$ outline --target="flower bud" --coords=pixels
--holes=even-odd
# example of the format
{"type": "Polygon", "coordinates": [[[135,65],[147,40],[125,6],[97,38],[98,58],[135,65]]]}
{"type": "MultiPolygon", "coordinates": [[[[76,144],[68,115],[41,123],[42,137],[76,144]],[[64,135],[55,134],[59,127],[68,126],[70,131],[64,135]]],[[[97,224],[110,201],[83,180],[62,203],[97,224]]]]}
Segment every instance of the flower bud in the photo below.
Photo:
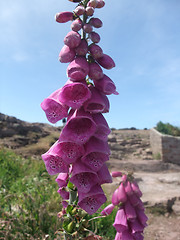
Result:
{"type": "Polygon", "coordinates": [[[109,55],[105,54],[104,53],[102,57],[97,59],[97,61],[102,67],[106,69],[110,69],[116,66],[115,65],[115,64],[113,60],[109,55]]]}
{"type": "Polygon", "coordinates": [[[97,0],[97,4],[96,8],[101,8],[105,6],[105,2],[102,0],[97,0]]]}
{"type": "Polygon", "coordinates": [[[69,192],[67,192],[64,188],[60,187],[62,188],[59,188],[57,192],[59,193],[64,200],[68,200],[69,198],[69,192]]]}
{"type": "Polygon", "coordinates": [[[106,216],[111,214],[115,206],[112,204],[110,204],[106,207],[105,207],[101,213],[101,215],[106,216]]]}
{"type": "Polygon", "coordinates": [[[119,205],[120,201],[119,203],[118,194],[118,189],[116,189],[113,194],[112,196],[112,200],[111,200],[113,205],[116,205],[114,206],[119,205]]]}
{"type": "Polygon", "coordinates": [[[91,25],[87,23],[85,24],[84,24],[83,28],[84,32],[88,33],[92,32],[93,29],[91,25]]]}
{"type": "Polygon", "coordinates": [[[71,25],[71,29],[76,32],[77,32],[82,28],[82,24],[83,25],[81,20],[79,19],[77,19],[73,21],[71,25]]]}
{"type": "Polygon", "coordinates": [[[60,173],[56,179],[55,181],[58,183],[59,187],[66,187],[67,185],[67,181],[69,177],[69,174],[67,173],[60,173]]]}
{"type": "Polygon", "coordinates": [[[87,54],[88,50],[88,44],[86,40],[85,39],[81,39],[81,41],[78,47],[75,48],[75,51],[78,56],[85,56],[87,54]]]}
{"type": "Polygon", "coordinates": [[[91,94],[91,98],[87,100],[84,104],[84,109],[86,112],[95,113],[101,113],[105,111],[103,110],[105,110],[107,106],[106,105],[106,100],[101,92],[98,91],[95,87],[91,86],[88,88],[90,88],[91,94]]]}
{"type": "Polygon", "coordinates": [[[92,7],[86,7],[86,15],[88,16],[92,16],[94,13],[94,8],[92,7]]]}
{"type": "Polygon", "coordinates": [[[85,12],[85,8],[82,6],[77,6],[74,11],[74,13],[78,16],[80,16],[84,14],[85,12]]]}
{"type": "Polygon", "coordinates": [[[91,7],[96,8],[97,4],[97,1],[95,0],[90,0],[87,5],[89,7],[91,7]]]}
{"type": "Polygon", "coordinates": [[[64,209],[65,208],[68,206],[68,202],[66,201],[62,201],[62,205],[64,209]]]}
{"type": "Polygon", "coordinates": [[[80,56],[77,57],[68,65],[67,72],[68,77],[72,79],[72,81],[76,81],[81,80],[85,78],[89,71],[89,66],[87,61],[86,58],[82,57],[78,57],[80,56]]]}
{"type": "Polygon", "coordinates": [[[104,74],[103,78],[98,80],[94,80],[95,87],[100,90],[100,91],[106,95],[114,94],[116,95],[120,94],[116,91],[116,87],[114,83],[109,77],[104,74]]]}
{"type": "Polygon", "coordinates": [[[90,38],[92,42],[96,43],[100,42],[100,38],[99,34],[95,32],[91,32],[90,34],[89,32],[89,38],[90,38]]]}
{"type": "Polygon", "coordinates": [[[68,46],[70,47],[68,48],[73,48],[77,47],[80,43],[81,42],[81,38],[80,34],[74,31],[70,31],[65,37],[64,40],[64,44],[68,46]]]}
{"type": "Polygon", "coordinates": [[[121,177],[122,175],[122,173],[117,171],[115,171],[111,173],[112,177],[121,177]]]}
{"type": "Polygon", "coordinates": [[[68,233],[73,233],[75,230],[75,223],[74,222],[70,222],[67,226],[67,229],[66,229],[68,233]]]}
{"type": "Polygon", "coordinates": [[[89,77],[93,80],[97,80],[102,78],[103,76],[103,72],[100,66],[95,62],[91,63],[89,65],[89,74],[88,72],[89,77]]]}
{"type": "Polygon", "coordinates": [[[122,232],[128,229],[128,225],[126,216],[125,212],[123,208],[120,208],[117,212],[115,219],[115,221],[113,225],[115,228],[117,232],[122,232]]]}
{"type": "Polygon", "coordinates": [[[76,54],[74,50],[74,49],[71,48],[71,49],[66,45],[64,45],[59,54],[59,61],[62,63],[67,63],[73,61],[73,58],[74,60],[76,54]]]}
{"type": "Polygon", "coordinates": [[[102,22],[99,18],[91,18],[89,22],[93,27],[98,28],[102,27],[103,23],[102,22]]]}
{"type": "Polygon", "coordinates": [[[74,20],[73,19],[73,13],[71,12],[59,12],[61,13],[57,13],[55,16],[55,20],[60,23],[64,23],[70,21],[74,20]]]}
{"type": "Polygon", "coordinates": [[[131,183],[131,186],[134,192],[138,197],[142,197],[142,193],[140,189],[139,188],[138,184],[134,181],[134,182],[131,183]]]}
{"type": "Polygon", "coordinates": [[[97,59],[103,56],[103,51],[99,45],[93,43],[93,45],[92,43],[89,47],[89,50],[91,54],[94,59],[97,59]]]}

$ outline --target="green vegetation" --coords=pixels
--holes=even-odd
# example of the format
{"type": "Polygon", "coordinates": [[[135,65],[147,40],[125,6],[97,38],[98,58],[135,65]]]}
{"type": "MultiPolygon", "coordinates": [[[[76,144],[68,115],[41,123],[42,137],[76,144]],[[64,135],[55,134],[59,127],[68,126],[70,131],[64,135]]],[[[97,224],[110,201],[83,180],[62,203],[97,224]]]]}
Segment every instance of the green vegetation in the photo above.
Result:
{"type": "MultiPolygon", "coordinates": [[[[8,150],[0,150],[0,224],[1,222],[0,231],[0,239],[10,240],[15,239],[22,240],[45,239],[45,235],[49,235],[49,239],[60,239],[56,233],[57,230],[61,228],[61,221],[57,218],[57,213],[61,211],[61,200],[59,195],[57,192],[58,186],[55,180],[56,176],[49,176],[45,168],[43,161],[35,160],[30,158],[25,159],[8,150]]],[[[114,239],[115,234],[115,230],[112,225],[115,217],[115,210],[111,215],[105,218],[100,218],[90,222],[88,228],[102,236],[107,240],[114,239]]],[[[96,214],[88,217],[91,218],[99,216],[96,214]]],[[[108,202],[102,208],[109,204],[108,202]]]]}
{"type": "Polygon", "coordinates": [[[157,160],[161,160],[161,154],[159,152],[155,154],[153,154],[153,158],[157,160]]]}
{"type": "Polygon", "coordinates": [[[166,134],[174,136],[180,136],[180,128],[172,125],[168,123],[164,123],[160,121],[161,122],[158,122],[156,126],[156,130],[164,134],[166,134]]]}
{"type": "Polygon", "coordinates": [[[60,197],[57,193],[57,184],[54,180],[55,178],[48,175],[44,166],[44,162],[31,159],[25,159],[15,155],[12,151],[1,150],[0,153],[0,217],[1,224],[0,230],[0,239],[38,239],[42,239],[47,234],[51,235],[49,239],[54,239],[56,230],[60,227],[60,222],[57,217],[57,212],[61,210],[60,197]]]}

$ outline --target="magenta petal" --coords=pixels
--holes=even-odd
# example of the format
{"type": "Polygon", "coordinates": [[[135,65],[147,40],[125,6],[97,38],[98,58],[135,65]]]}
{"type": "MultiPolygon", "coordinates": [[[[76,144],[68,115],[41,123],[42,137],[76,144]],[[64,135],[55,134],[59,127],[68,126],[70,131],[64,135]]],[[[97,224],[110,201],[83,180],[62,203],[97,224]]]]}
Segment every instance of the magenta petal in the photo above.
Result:
{"type": "Polygon", "coordinates": [[[100,65],[106,69],[110,69],[116,66],[115,65],[115,64],[113,60],[109,55],[105,54],[104,53],[102,57],[97,59],[97,61],[100,65]]]}
{"type": "Polygon", "coordinates": [[[101,205],[105,203],[107,199],[106,198],[102,189],[99,185],[94,185],[88,193],[79,192],[79,198],[78,205],[89,214],[91,215],[93,214],[99,209],[101,205]]]}
{"type": "Polygon", "coordinates": [[[84,103],[84,107],[85,111],[87,111],[91,113],[100,113],[104,112],[104,111],[106,107],[106,99],[104,99],[105,94],[104,97],[99,90],[98,91],[95,87],[91,86],[88,88],[91,90],[91,94],[92,94],[90,99],[89,99],[84,103]]]}
{"type": "Polygon", "coordinates": [[[69,192],[67,192],[64,188],[60,187],[57,192],[59,193],[64,200],[68,200],[69,198],[69,192]]]}
{"type": "Polygon", "coordinates": [[[59,89],[54,92],[47,98],[41,103],[41,107],[44,111],[46,115],[48,120],[52,123],[55,123],[60,120],[67,117],[68,115],[68,111],[69,107],[61,103],[58,99],[59,94],[61,90],[62,89],[59,89]]]}
{"type": "Polygon", "coordinates": [[[134,232],[136,233],[132,234],[135,240],[143,240],[144,238],[142,234],[142,232],[134,232]]]}
{"type": "Polygon", "coordinates": [[[148,225],[146,223],[148,219],[148,218],[145,213],[143,209],[136,208],[137,217],[140,223],[144,226],[148,225]]]}
{"type": "Polygon", "coordinates": [[[97,43],[99,43],[101,38],[100,39],[100,35],[97,33],[93,31],[94,32],[89,33],[89,35],[88,35],[92,42],[97,43]]]}
{"type": "Polygon", "coordinates": [[[131,182],[127,181],[124,183],[124,188],[127,195],[130,196],[134,194],[130,183],[131,182]]]}
{"type": "Polygon", "coordinates": [[[110,204],[106,207],[105,207],[101,213],[101,215],[106,216],[111,214],[115,206],[112,204],[110,204]]]}
{"type": "Polygon", "coordinates": [[[119,202],[122,202],[123,203],[127,201],[127,196],[124,188],[123,183],[121,183],[118,189],[118,196],[119,202]]]}
{"type": "Polygon", "coordinates": [[[140,223],[137,218],[136,220],[135,218],[135,221],[131,222],[130,221],[130,225],[132,233],[138,232],[142,232],[144,230],[144,226],[141,224],[140,223]]]}
{"type": "Polygon", "coordinates": [[[76,110],[72,116],[68,121],[63,129],[61,133],[63,139],[66,140],[70,141],[75,142],[78,144],[82,144],[86,143],[96,130],[96,125],[92,119],[92,118],[91,114],[84,112],[83,108],[78,110],[76,110]]]}
{"type": "Polygon", "coordinates": [[[107,141],[108,137],[108,135],[109,135],[111,131],[104,117],[101,113],[96,113],[98,114],[93,114],[93,119],[97,126],[97,129],[94,135],[97,138],[103,141],[107,141]]]}
{"type": "Polygon", "coordinates": [[[67,185],[67,181],[69,177],[69,174],[67,173],[60,173],[56,179],[57,184],[58,182],[59,187],[66,187],[67,185]]]}
{"type": "Polygon", "coordinates": [[[77,57],[68,65],[67,72],[68,77],[72,79],[74,81],[76,81],[81,80],[85,78],[89,71],[89,65],[86,59],[86,58],[78,56],[79,57],[77,57]]]}
{"type": "Polygon", "coordinates": [[[91,63],[89,65],[89,74],[88,72],[89,77],[93,80],[98,80],[102,78],[103,76],[103,72],[100,66],[95,62],[91,63]]]}
{"type": "Polygon", "coordinates": [[[99,58],[103,56],[103,51],[100,46],[95,44],[91,44],[89,47],[89,50],[93,58],[95,59],[99,58]]]}
{"type": "Polygon", "coordinates": [[[110,155],[110,149],[108,143],[98,139],[93,136],[94,137],[91,137],[87,143],[85,145],[85,155],[86,155],[92,152],[100,152],[104,153],[108,155],[110,155]]]}
{"type": "Polygon", "coordinates": [[[131,233],[127,230],[125,231],[123,231],[121,236],[121,240],[134,240],[134,239],[131,233]]]}
{"type": "Polygon", "coordinates": [[[132,195],[130,195],[129,197],[130,203],[131,201],[132,206],[137,206],[141,204],[141,200],[134,194],[132,195]]]}
{"type": "Polygon", "coordinates": [[[63,23],[73,20],[73,13],[71,12],[66,12],[68,11],[64,12],[61,12],[56,14],[55,16],[55,20],[59,23],[63,23]]]}
{"type": "Polygon", "coordinates": [[[71,48],[73,48],[77,47],[80,43],[81,42],[81,38],[80,34],[74,31],[70,31],[65,37],[64,40],[64,44],[71,48]]]}
{"type": "Polygon", "coordinates": [[[68,202],[66,201],[62,201],[62,205],[64,209],[65,208],[68,206],[68,202]]]}
{"type": "Polygon", "coordinates": [[[67,63],[73,61],[75,57],[75,53],[74,49],[70,49],[67,45],[64,45],[59,54],[59,61],[62,63],[67,63]]]}
{"type": "Polygon", "coordinates": [[[120,94],[116,91],[116,87],[114,83],[109,77],[104,74],[103,78],[98,80],[94,80],[95,87],[100,90],[100,91],[106,95],[114,94],[116,95],[120,94]]]}
{"type": "Polygon", "coordinates": [[[69,169],[69,167],[63,160],[63,159],[56,154],[51,153],[50,149],[49,151],[44,154],[42,154],[42,158],[45,164],[47,170],[50,175],[55,175],[55,174],[63,172],[64,173],[68,173],[69,169]]]}
{"type": "Polygon", "coordinates": [[[115,239],[113,240],[122,240],[122,233],[117,232],[115,236],[115,239]]]}
{"type": "Polygon", "coordinates": [[[106,164],[104,163],[100,170],[97,172],[99,179],[99,184],[112,183],[112,178],[110,173],[106,164]]]}
{"type": "Polygon", "coordinates": [[[88,50],[88,44],[86,40],[85,39],[81,39],[81,41],[78,47],[75,48],[75,51],[78,56],[85,56],[87,54],[88,50]]]}
{"type": "Polygon", "coordinates": [[[142,193],[140,189],[139,188],[138,184],[134,181],[134,182],[131,183],[131,186],[134,192],[138,197],[142,197],[142,193]]]}
{"type": "Polygon", "coordinates": [[[85,144],[85,153],[81,160],[94,171],[97,172],[103,166],[104,162],[109,160],[109,156],[110,152],[109,147],[107,143],[97,139],[95,137],[91,137],[89,141],[85,144]]]}
{"type": "Polygon", "coordinates": [[[65,85],[62,89],[59,95],[59,101],[68,106],[73,108],[74,109],[79,109],[83,104],[86,101],[91,97],[91,93],[86,83],[85,84],[82,82],[72,82],[70,83],[65,85]]]}
{"type": "Polygon", "coordinates": [[[136,216],[136,212],[134,208],[129,201],[127,201],[124,206],[125,212],[128,220],[133,221],[135,220],[136,216]]]}
{"type": "Polygon", "coordinates": [[[120,208],[117,212],[115,219],[115,221],[113,225],[115,228],[117,232],[122,232],[128,229],[128,225],[126,216],[123,208],[120,208]]]}
{"type": "Polygon", "coordinates": [[[91,18],[89,22],[93,27],[98,28],[102,27],[103,23],[102,22],[99,18],[93,18],[95,17],[91,18]]]}
{"type": "Polygon", "coordinates": [[[114,192],[112,196],[112,200],[111,200],[113,205],[119,205],[120,201],[119,203],[118,194],[118,187],[114,192]]]}
{"type": "Polygon", "coordinates": [[[78,189],[78,192],[82,192],[86,193],[90,191],[90,190],[94,185],[98,183],[99,180],[97,174],[80,161],[78,161],[73,165],[72,176],[70,179],[70,181],[74,184],[75,184],[78,189]]]}
{"type": "Polygon", "coordinates": [[[121,177],[122,176],[122,172],[116,171],[114,171],[111,173],[112,177],[116,178],[114,177],[121,177]]]}
{"type": "Polygon", "coordinates": [[[101,95],[103,99],[103,101],[105,105],[105,107],[102,113],[108,113],[109,112],[110,104],[108,99],[107,96],[102,93],[101,95]]]}
{"type": "Polygon", "coordinates": [[[73,21],[71,25],[71,29],[74,31],[78,32],[82,27],[82,21],[79,19],[77,19],[73,21]]]}
{"type": "Polygon", "coordinates": [[[60,135],[60,138],[57,144],[54,149],[54,153],[55,153],[59,156],[68,164],[73,163],[80,157],[84,154],[84,149],[83,145],[80,145],[74,142],[70,141],[63,141],[63,139],[60,135]]]}

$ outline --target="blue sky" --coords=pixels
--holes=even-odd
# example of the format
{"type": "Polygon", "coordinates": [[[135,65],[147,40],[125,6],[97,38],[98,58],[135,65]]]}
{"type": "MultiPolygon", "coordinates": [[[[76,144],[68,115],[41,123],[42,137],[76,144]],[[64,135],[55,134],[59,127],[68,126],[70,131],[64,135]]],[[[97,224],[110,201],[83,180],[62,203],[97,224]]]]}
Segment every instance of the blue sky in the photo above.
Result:
{"type": "MultiPolygon", "coordinates": [[[[106,4],[104,8],[96,10],[94,16],[101,18],[104,26],[96,31],[101,35],[101,40],[99,44],[103,49],[105,53],[109,55],[115,60],[116,68],[104,71],[116,84],[119,95],[114,95],[109,97],[111,105],[110,112],[105,115],[110,127],[121,128],[129,127],[144,128],[150,128],[156,125],[158,121],[168,122],[180,127],[180,30],[179,26],[180,20],[180,0],[105,0],[106,4]]],[[[63,24],[59,24],[55,22],[54,17],[55,13],[63,11],[70,11],[74,9],[75,4],[66,0],[0,0],[0,7],[0,111],[4,113],[26,121],[35,122],[47,122],[44,112],[40,109],[40,103],[55,90],[63,86],[67,79],[66,72],[67,64],[61,64],[58,60],[58,55],[63,45],[63,40],[65,36],[70,30],[70,22],[63,24]]]]}

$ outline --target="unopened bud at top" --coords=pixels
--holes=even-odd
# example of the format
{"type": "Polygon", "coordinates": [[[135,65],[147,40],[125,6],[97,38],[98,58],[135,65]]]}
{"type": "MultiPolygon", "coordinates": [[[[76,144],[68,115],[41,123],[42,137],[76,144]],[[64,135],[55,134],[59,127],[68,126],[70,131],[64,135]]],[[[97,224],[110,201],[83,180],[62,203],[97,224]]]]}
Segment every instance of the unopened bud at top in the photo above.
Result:
{"type": "Polygon", "coordinates": [[[80,6],[76,7],[76,9],[74,11],[75,14],[79,16],[83,15],[85,12],[85,8],[83,6],[80,6]]]}
{"type": "Polygon", "coordinates": [[[87,5],[89,7],[91,7],[96,8],[97,4],[97,1],[95,0],[90,0],[87,5]]]}
{"type": "Polygon", "coordinates": [[[100,8],[104,7],[105,3],[103,0],[97,0],[97,4],[96,8],[100,8]]]}
{"type": "Polygon", "coordinates": [[[92,7],[87,7],[86,10],[86,15],[88,16],[92,16],[94,13],[94,8],[92,7]]]}

